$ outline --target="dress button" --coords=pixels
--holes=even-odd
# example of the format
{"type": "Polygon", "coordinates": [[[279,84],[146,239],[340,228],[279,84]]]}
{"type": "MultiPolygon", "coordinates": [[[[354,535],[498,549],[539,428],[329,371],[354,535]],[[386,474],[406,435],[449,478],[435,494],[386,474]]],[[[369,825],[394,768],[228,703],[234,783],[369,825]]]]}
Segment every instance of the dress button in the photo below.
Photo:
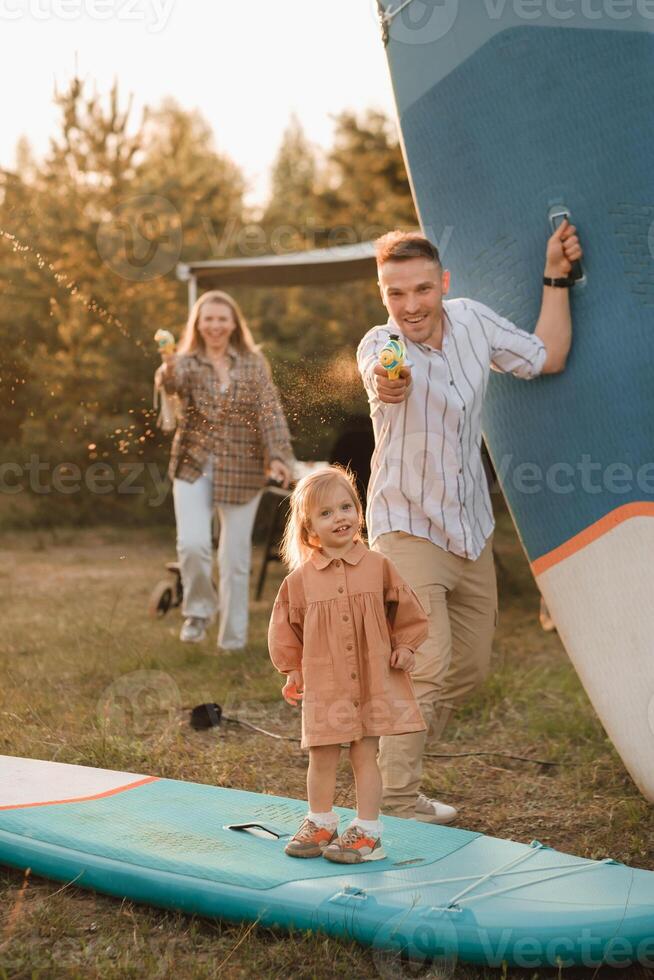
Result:
{"type": "Polygon", "coordinates": [[[355,700],[353,703],[355,707],[357,707],[359,706],[359,702],[355,700]]]}
{"type": "Polygon", "coordinates": [[[356,679],[357,677],[356,673],[352,672],[351,675],[351,679],[356,679]]]}
{"type": "Polygon", "coordinates": [[[348,622],[349,620],[349,616],[346,614],[342,616],[342,618],[344,622],[348,622]]]}
{"type": "Polygon", "coordinates": [[[351,651],[353,650],[353,646],[352,644],[348,644],[346,647],[347,651],[351,651]]]}
{"type": "Polygon", "coordinates": [[[337,588],[338,593],[342,593],[344,592],[344,588],[341,586],[337,588]]]}

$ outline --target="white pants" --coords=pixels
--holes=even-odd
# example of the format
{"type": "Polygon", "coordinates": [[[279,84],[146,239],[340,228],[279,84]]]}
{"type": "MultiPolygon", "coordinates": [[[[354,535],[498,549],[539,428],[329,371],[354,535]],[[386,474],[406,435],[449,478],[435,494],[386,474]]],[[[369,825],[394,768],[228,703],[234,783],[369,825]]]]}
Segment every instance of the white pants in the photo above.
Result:
{"type": "Polygon", "coordinates": [[[247,645],[249,585],[251,561],[251,536],[261,494],[257,493],[252,500],[242,505],[219,504],[217,509],[220,520],[220,533],[218,551],[219,581],[218,602],[212,580],[212,520],[214,511],[212,471],[210,466],[194,483],[177,479],[173,480],[173,495],[177,529],[177,549],[181,572],[184,596],[182,611],[185,617],[212,618],[218,608],[220,612],[218,645],[224,649],[239,649],[247,645]]]}

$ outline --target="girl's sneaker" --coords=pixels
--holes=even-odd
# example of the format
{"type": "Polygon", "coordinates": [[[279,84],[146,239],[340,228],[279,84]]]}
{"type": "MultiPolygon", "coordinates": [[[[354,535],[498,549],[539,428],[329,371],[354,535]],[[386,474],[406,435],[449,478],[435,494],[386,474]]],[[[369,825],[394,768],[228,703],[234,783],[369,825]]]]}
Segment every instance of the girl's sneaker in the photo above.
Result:
{"type": "Polygon", "coordinates": [[[302,858],[314,858],[322,856],[326,847],[337,838],[338,830],[337,825],[333,828],[318,825],[306,817],[297,832],[285,847],[285,853],[290,856],[302,858]]]}
{"type": "Polygon", "coordinates": [[[382,859],[386,857],[382,847],[381,837],[367,835],[358,825],[351,825],[332,843],[325,848],[323,856],[333,862],[351,864],[382,859]]]}

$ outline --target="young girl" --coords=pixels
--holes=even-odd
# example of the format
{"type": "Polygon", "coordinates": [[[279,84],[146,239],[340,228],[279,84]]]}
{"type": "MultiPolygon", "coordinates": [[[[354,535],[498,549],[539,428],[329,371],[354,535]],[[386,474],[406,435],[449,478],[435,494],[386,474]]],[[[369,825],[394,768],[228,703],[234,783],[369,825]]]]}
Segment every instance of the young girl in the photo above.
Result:
{"type": "Polygon", "coordinates": [[[361,539],[362,509],[352,474],[336,466],[313,472],[298,483],[290,499],[290,514],[284,537],[282,555],[292,570],[283,583],[274,604],[269,631],[269,652],[275,667],[287,677],[282,696],[293,706],[302,698],[302,747],[310,749],[307,781],[309,813],[285,849],[293,857],[324,857],[343,864],[383,859],[379,814],[382,788],[376,757],[379,736],[421,731],[426,728],[414,695],[409,673],[415,664],[415,651],[427,637],[427,619],[417,598],[387,558],[366,548],[361,539]],[[357,816],[339,837],[337,832],[338,818],[332,809],[341,743],[347,743],[356,786],[357,816]]]}

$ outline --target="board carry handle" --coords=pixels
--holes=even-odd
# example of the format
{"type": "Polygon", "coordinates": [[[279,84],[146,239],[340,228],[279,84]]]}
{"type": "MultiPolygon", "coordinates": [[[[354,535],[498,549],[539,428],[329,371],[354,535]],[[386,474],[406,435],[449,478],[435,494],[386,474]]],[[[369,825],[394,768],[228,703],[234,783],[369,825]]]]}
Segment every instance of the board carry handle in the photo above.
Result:
{"type": "MultiPolygon", "coordinates": [[[[572,223],[571,210],[563,204],[557,204],[550,208],[548,217],[552,232],[555,232],[560,225],[566,220],[572,223]]],[[[576,260],[572,265],[570,273],[570,278],[574,285],[585,285],[586,281],[586,275],[580,259],[576,260]]]]}
{"type": "Polygon", "coordinates": [[[266,839],[271,839],[278,840],[285,837],[290,837],[291,835],[259,823],[248,822],[248,823],[233,824],[227,825],[224,829],[250,833],[254,836],[266,839]]]}

